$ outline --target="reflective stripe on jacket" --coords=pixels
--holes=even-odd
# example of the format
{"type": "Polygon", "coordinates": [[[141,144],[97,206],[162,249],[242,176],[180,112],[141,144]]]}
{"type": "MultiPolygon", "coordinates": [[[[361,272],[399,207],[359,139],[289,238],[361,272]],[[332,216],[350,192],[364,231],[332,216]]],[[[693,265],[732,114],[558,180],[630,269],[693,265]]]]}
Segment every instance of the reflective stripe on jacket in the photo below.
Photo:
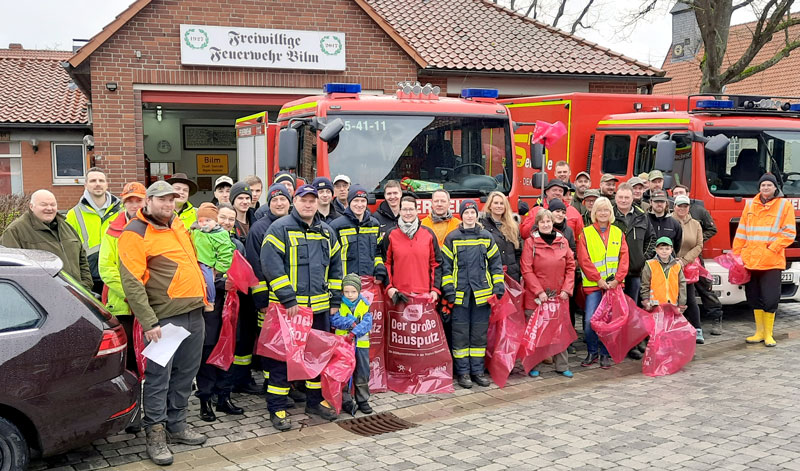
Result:
{"type": "Polygon", "coordinates": [[[66,222],[72,226],[78,234],[85,251],[91,272],[94,279],[99,279],[98,260],[102,239],[112,221],[124,210],[120,200],[111,194],[111,204],[101,213],[97,212],[84,197],[77,205],[70,209],[66,215],[66,222]]]}
{"type": "Polygon", "coordinates": [[[108,310],[115,316],[131,314],[129,306],[126,300],[120,277],[118,246],[118,239],[128,221],[127,214],[123,210],[113,221],[104,235],[101,243],[98,261],[98,268],[99,274],[104,284],[103,299],[108,310]]]}
{"type": "Polygon", "coordinates": [[[342,276],[352,273],[362,276],[372,276],[382,279],[386,279],[386,270],[378,242],[379,234],[379,223],[367,210],[359,222],[348,207],[345,213],[336,219],[331,225],[340,246],[339,255],[336,260],[342,265],[342,276]]]}
{"type": "MultiPolygon", "coordinates": [[[[622,245],[623,233],[617,226],[609,225],[608,247],[604,242],[594,225],[585,228],[583,232],[589,257],[594,268],[599,274],[601,279],[607,279],[611,274],[616,274],[619,263],[622,245]]],[[[592,280],[587,277],[586,270],[582,270],[583,287],[594,287],[598,286],[598,282],[592,280]]],[[[619,282],[622,283],[624,280],[620,278],[619,282]]]]}
{"type": "Polygon", "coordinates": [[[781,197],[774,198],[766,203],[762,203],[758,195],[744,207],[732,246],[733,253],[741,256],[745,267],[750,270],[786,269],[785,249],[794,242],[796,236],[795,217],[793,205],[781,197]]]}
{"type": "Polygon", "coordinates": [[[476,305],[484,305],[492,294],[503,295],[505,289],[502,262],[498,247],[490,233],[479,226],[471,229],[466,229],[461,226],[446,237],[445,242],[441,249],[443,256],[443,268],[442,289],[446,295],[455,292],[455,305],[467,305],[469,293],[473,293],[476,305]]]}
{"type": "MultiPolygon", "coordinates": [[[[354,310],[351,311],[350,307],[344,302],[341,303],[340,309],[336,315],[341,317],[354,316],[360,323],[365,315],[369,314],[369,305],[363,299],[359,299],[354,310]]],[[[357,339],[356,348],[370,348],[370,335],[369,331],[357,339]]],[[[347,335],[350,331],[338,328],[334,330],[336,335],[347,335]]]]}

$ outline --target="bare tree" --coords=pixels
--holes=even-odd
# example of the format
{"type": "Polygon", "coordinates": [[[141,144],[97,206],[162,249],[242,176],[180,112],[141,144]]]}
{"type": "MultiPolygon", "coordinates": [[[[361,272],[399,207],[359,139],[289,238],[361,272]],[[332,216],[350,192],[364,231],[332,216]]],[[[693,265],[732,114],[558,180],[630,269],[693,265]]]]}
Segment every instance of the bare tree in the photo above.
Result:
{"type": "Polygon", "coordinates": [[[587,15],[595,4],[595,0],[581,0],[580,8],[573,8],[579,3],[575,0],[491,0],[496,4],[504,6],[518,13],[557,28],[566,21],[570,26],[567,28],[562,26],[561,29],[567,30],[574,35],[579,29],[588,29],[593,26],[587,21],[587,15]]]}

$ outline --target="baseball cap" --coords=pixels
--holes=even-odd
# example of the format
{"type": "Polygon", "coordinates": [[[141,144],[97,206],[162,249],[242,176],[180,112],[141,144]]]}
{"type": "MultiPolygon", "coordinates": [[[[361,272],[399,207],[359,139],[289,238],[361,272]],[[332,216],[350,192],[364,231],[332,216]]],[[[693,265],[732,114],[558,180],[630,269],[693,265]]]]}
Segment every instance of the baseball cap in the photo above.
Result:
{"type": "Polygon", "coordinates": [[[318,195],[317,189],[312,185],[308,184],[304,184],[297,189],[294,196],[298,196],[301,197],[309,194],[313,194],[316,198],[318,195]]]}
{"type": "Polygon", "coordinates": [[[662,179],[664,178],[663,173],[659,170],[652,170],[648,175],[648,181],[652,181],[659,178],[662,179]]]}
{"type": "Polygon", "coordinates": [[[339,174],[333,179],[333,183],[334,185],[339,181],[343,181],[350,185],[351,181],[351,180],[349,176],[343,174],[339,174]]]}
{"type": "Polygon", "coordinates": [[[591,178],[588,172],[584,171],[581,171],[576,175],[575,180],[576,180],[582,176],[583,176],[588,179],[591,180],[591,178]]]}
{"type": "Polygon", "coordinates": [[[138,197],[144,199],[146,196],[146,189],[144,185],[138,182],[128,182],[125,186],[121,195],[121,199],[123,202],[129,197],[138,197]]]}
{"type": "Polygon", "coordinates": [[[644,185],[645,181],[641,179],[637,176],[633,176],[635,177],[630,178],[627,183],[632,186],[640,185],[644,185]]]}
{"type": "Polygon", "coordinates": [[[674,204],[675,206],[682,205],[687,205],[691,204],[691,202],[688,196],[684,195],[680,195],[676,197],[675,196],[674,204]]]}
{"type": "Polygon", "coordinates": [[[598,199],[601,195],[598,189],[587,189],[584,193],[584,200],[587,198],[593,197],[598,199]]]}
{"type": "Polygon", "coordinates": [[[667,202],[668,200],[667,193],[663,190],[657,190],[652,192],[651,197],[651,201],[660,201],[667,202]]]}
{"type": "Polygon", "coordinates": [[[662,245],[667,244],[665,245],[673,246],[673,242],[670,238],[666,236],[661,236],[663,237],[658,238],[656,242],[656,246],[662,245]]]}
{"type": "Polygon", "coordinates": [[[234,183],[232,178],[226,175],[223,175],[216,179],[214,187],[215,191],[219,186],[224,185],[233,186],[234,183]]]}
{"type": "Polygon", "coordinates": [[[169,195],[179,196],[171,184],[166,181],[162,180],[158,180],[152,184],[147,188],[146,193],[146,197],[157,197],[169,195]]]}
{"type": "Polygon", "coordinates": [[[552,179],[554,180],[549,181],[544,189],[548,190],[553,187],[557,186],[563,189],[565,192],[569,190],[569,185],[561,180],[557,179],[552,179]]]}
{"type": "Polygon", "coordinates": [[[619,179],[616,175],[605,173],[607,174],[603,174],[600,181],[602,182],[613,181],[619,181],[619,179]]]}

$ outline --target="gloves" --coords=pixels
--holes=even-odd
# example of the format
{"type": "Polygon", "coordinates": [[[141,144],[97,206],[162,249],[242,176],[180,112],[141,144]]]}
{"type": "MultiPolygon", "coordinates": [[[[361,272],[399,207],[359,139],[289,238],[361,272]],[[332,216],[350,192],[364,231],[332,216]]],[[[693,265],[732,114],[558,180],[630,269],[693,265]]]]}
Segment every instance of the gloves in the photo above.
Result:
{"type": "Polygon", "coordinates": [[[398,290],[392,298],[392,303],[396,305],[400,304],[401,303],[408,303],[408,299],[406,295],[405,295],[399,291],[398,290]]]}
{"type": "Polygon", "coordinates": [[[450,298],[454,299],[454,295],[450,295],[449,297],[441,300],[440,308],[439,311],[443,322],[446,323],[451,320],[451,316],[454,305],[453,300],[449,299],[450,298]]]}

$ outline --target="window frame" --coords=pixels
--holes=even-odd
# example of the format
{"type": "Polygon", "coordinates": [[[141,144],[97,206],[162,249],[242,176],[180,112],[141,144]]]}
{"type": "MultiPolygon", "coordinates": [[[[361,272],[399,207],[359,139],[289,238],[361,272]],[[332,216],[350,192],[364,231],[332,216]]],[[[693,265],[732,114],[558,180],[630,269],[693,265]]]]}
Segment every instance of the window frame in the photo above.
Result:
{"type": "MultiPolygon", "coordinates": [[[[8,141],[9,145],[9,153],[0,153],[0,159],[9,159],[12,170],[15,165],[18,166],[19,172],[19,190],[16,194],[24,194],[24,183],[22,163],[22,141],[8,141]],[[13,150],[15,143],[17,151],[15,153],[13,150]]],[[[13,172],[11,176],[12,178],[12,189],[13,187],[13,172]]]]}
{"type": "Polygon", "coordinates": [[[52,176],[54,185],[84,185],[87,166],[86,156],[87,156],[86,146],[81,141],[55,141],[51,143],[51,148],[52,176]],[[76,176],[68,177],[58,176],[58,166],[57,147],[66,145],[75,146],[80,146],[82,154],[82,172],[81,176],[76,176]]]}
{"type": "Polygon", "coordinates": [[[23,288],[19,284],[8,278],[0,278],[0,285],[8,285],[20,295],[20,298],[25,300],[33,311],[38,315],[38,320],[35,325],[22,328],[13,328],[2,330],[0,330],[0,336],[18,334],[22,332],[32,331],[40,329],[46,320],[47,316],[46,312],[32,296],[23,288]]]}
{"type": "Polygon", "coordinates": [[[631,134],[612,134],[611,133],[603,135],[602,152],[602,156],[601,169],[603,174],[607,173],[615,175],[627,175],[630,164],[632,136],[631,134]],[[620,172],[610,171],[606,169],[607,155],[607,147],[610,138],[624,138],[627,140],[627,144],[624,169],[620,172]]]}

